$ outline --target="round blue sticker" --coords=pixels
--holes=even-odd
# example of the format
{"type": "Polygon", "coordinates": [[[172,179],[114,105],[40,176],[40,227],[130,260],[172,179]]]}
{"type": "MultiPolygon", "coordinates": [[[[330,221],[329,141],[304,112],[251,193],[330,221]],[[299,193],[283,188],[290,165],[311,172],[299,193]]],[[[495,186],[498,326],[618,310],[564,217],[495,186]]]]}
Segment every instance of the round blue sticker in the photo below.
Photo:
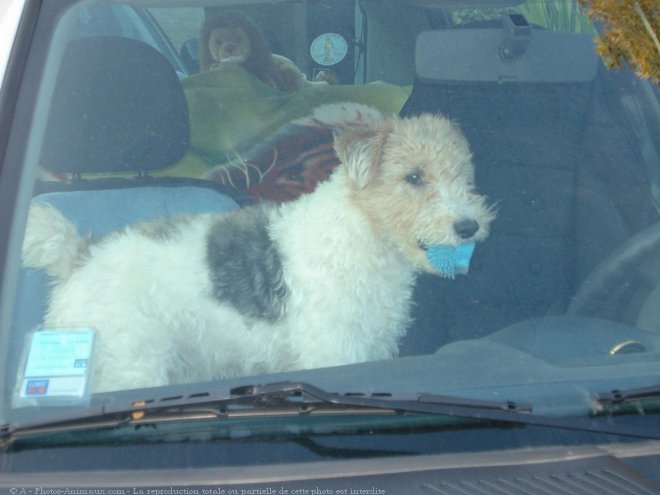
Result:
{"type": "Polygon", "coordinates": [[[331,66],[339,63],[344,59],[348,51],[348,46],[346,40],[340,35],[336,33],[324,33],[314,39],[310,47],[310,53],[313,60],[320,65],[327,66],[331,66]]]}

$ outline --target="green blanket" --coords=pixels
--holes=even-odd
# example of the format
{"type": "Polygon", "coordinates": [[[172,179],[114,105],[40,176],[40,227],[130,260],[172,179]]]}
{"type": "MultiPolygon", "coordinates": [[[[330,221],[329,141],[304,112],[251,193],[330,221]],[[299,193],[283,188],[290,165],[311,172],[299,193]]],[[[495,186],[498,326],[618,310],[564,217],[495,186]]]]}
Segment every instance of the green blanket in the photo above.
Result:
{"type": "Polygon", "coordinates": [[[294,93],[284,93],[267,85],[237,65],[229,65],[219,69],[190,77],[182,82],[189,107],[191,126],[191,151],[176,165],[153,175],[201,176],[212,167],[232,159],[242,152],[250,148],[285,124],[312,113],[313,109],[324,104],[348,101],[360,103],[376,108],[385,115],[397,114],[408,97],[410,89],[377,82],[359,86],[316,84],[294,93]]]}

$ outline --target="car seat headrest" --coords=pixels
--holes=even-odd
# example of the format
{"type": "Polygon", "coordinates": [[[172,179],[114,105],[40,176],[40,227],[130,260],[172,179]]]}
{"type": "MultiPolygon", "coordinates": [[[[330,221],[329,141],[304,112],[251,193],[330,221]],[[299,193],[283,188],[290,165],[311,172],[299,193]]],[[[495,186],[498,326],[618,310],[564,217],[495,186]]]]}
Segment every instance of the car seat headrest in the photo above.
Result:
{"type": "Polygon", "coordinates": [[[598,59],[591,36],[585,34],[557,32],[540,29],[531,29],[523,47],[513,56],[507,56],[507,43],[511,42],[511,29],[505,26],[501,29],[491,28],[467,28],[424,31],[419,34],[416,44],[415,55],[416,74],[418,79],[424,82],[485,82],[508,83],[539,83],[588,82],[595,78],[598,65],[598,59]]]}
{"type": "Polygon", "coordinates": [[[88,37],[71,41],[65,50],[57,78],[41,154],[41,165],[48,170],[59,173],[150,171],[173,165],[188,149],[190,132],[187,105],[181,85],[174,69],[163,55],[149,45],[136,40],[114,37],[88,37]]]}

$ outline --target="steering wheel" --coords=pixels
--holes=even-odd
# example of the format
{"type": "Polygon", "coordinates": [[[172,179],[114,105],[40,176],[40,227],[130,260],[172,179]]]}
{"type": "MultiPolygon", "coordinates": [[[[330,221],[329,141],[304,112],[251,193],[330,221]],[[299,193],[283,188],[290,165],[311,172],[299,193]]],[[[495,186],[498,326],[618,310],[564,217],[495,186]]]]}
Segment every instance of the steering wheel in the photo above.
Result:
{"type": "Polygon", "coordinates": [[[574,296],[566,313],[571,315],[590,316],[608,319],[645,327],[649,326],[660,327],[660,312],[656,309],[660,300],[660,222],[636,234],[616,250],[587,277],[574,296]],[[640,318],[644,320],[653,320],[640,323],[640,318]]]}

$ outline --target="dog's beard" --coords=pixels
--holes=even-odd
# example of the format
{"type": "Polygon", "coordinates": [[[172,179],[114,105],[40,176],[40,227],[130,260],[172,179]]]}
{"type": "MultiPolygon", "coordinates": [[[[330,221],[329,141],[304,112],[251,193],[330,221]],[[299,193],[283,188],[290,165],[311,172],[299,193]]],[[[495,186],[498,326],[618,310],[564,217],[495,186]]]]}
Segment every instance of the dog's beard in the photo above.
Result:
{"type": "Polygon", "coordinates": [[[234,55],[222,59],[218,62],[221,63],[234,63],[239,64],[244,63],[247,59],[248,58],[244,55],[234,55]]]}

